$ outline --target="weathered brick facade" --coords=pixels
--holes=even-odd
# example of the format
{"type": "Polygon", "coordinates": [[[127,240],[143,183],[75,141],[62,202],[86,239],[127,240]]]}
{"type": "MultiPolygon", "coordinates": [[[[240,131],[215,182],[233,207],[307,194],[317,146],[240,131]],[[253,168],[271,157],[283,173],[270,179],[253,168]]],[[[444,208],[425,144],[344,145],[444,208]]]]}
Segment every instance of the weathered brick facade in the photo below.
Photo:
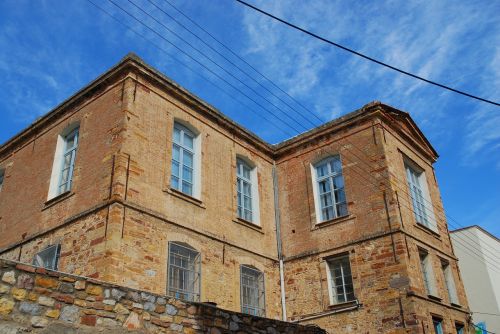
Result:
{"type": "Polygon", "coordinates": [[[407,114],[380,103],[371,103],[361,109],[278,145],[269,145],[145,64],[134,56],[130,56],[0,148],[0,169],[5,170],[5,181],[0,196],[0,253],[3,258],[30,263],[37,252],[48,245],[61,244],[59,270],[159,294],[166,294],[168,241],[187,243],[201,253],[201,301],[211,301],[228,310],[240,311],[240,265],[250,265],[264,273],[266,317],[281,319],[286,305],[286,320],[315,323],[333,333],[433,333],[432,316],[439,318],[446,333],[454,333],[456,322],[468,326],[468,306],[450,241],[433,167],[437,154],[407,114]],[[199,196],[191,197],[170,188],[173,126],[176,120],[197,130],[201,150],[199,196]],[[349,215],[320,223],[316,214],[312,165],[331,155],[340,155],[349,215]],[[79,123],[80,136],[71,191],[47,201],[57,136],[74,121],[79,123]],[[259,226],[237,218],[236,157],[246,158],[256,167],[258,179],[259,226]],[[416,223],[407,183],[404,158],[413,161],[426,175],[431,204],[438,223],[437,233],[416,223]],[[326,261],[337,254],[348,254],[356,300],[331,306],[326,261]],[[429,297],[424,287],[419,256],[422,249],[428,252],[436,280],[437,296],[429,297]],[[439,261],[446,261],[451,266],[459,303],[450,303],[439,261]],[[283,267],[284,287],[280,282],[280,267],[283,267]],[[285,293],[285,306],[282,302],[282,287],[285,293]]]}

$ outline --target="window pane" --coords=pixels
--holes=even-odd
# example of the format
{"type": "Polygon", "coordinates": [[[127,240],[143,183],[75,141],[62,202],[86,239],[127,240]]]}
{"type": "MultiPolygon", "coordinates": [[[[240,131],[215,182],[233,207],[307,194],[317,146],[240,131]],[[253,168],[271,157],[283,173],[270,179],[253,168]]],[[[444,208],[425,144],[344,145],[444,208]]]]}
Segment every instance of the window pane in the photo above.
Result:
{"type": "Polygon", "coordinates": [[[328,207],[330,208],[323,209],[322,212],[323,213],[323,217],[322,217],[324,221],[329,220],[334,218],[334,216],[333,207],[328,207]]]}
{"type": "Polygon", "coordinates": [[[175,189],[179,189],[179,181],[178,177],[172,176],[171,181],[171,187],[175,189]]]}
{"type": "Polygon", "coordinates": [[[179,144],[181,143],[180,138],[181,134],[180,133],[180,129],[179,129],[176,127],[174,127],[174,142],[179,144]]]}
{"type": "Polygon", "coordinates": [[[180,162],[180,150],[181,150],[179,146],[177,145],[173,145],[172,158],[176,161],[180,162]]]}
{"type": "Polygon", "coordinates": [[[331,188],[330,189],[330,184],[329,180],[319,181],[320,194],[327,193],[325,192],[330,192],[331,188]]]}
{"type": "Polygon", "coordinates": [[[251,196],[251,185],[249,183],[245,182],[243,184],[243,193],[247,196],[251,196]]]}
{"type": "Polygon", "coordinates": [[[342,171],[342,169],[340,159],[336,158],[330,162],[330,167],[332,171],[332,172],[337,173],[341,173],[342,171]]]}
{"type": "Polygon", "coordinates": [[[320,196],[321,200],[321,207],[324,208],[331,206],[332,206],[332,195],[331,193],[327,193],[320,196]]]}
{"type": "Polygon", "coordinates": [[[183,154],[183,162],[182,160],[183,165],[187,166],[192,168],[193,166],[193,154],[190,153],[186,151],[184,151],[183,154]]]}
{"type": "Polygon", "coordinates": [[[184,138],[183,145],[188,148],[191,149],[193,149],[193,144],[194,138],[190,135],[186,133],[184,133],[184,138]]]}
{"type": "Polygon", "coordinates": [[[182,183],[182,192],[183,192],[189,195],[192,195],[192,185],[184,181],[182,183]]]}
{"type": "Polygon", "coordinates": [[[334,189],[337,189],[344,188],[344,181],[342,176],[340,175],[333,178],[334,189]]]}
{"type": "Polygon", "coordinates": [[[191,183],[192,183],[193,178],[192,177],[192,169],[188,167],[184,166],[183,165],[182,177],[183,181],[185,181],[191,183]]]}
{"type": "Polygon", "coordinates": [[[327,173],[327,165],[325,164],[321,164],[323,165],[318,165],[316,168],[317,173],[318,177],[321,177],[326,175],[327,173]]]}
{"type": "Polygon", "coordinates": [[[177,176],[175,177],[179,177],[180,176],[179,171],[180,173],[179,163],[174,161],[172,161],[172,175],[177,176]]]}

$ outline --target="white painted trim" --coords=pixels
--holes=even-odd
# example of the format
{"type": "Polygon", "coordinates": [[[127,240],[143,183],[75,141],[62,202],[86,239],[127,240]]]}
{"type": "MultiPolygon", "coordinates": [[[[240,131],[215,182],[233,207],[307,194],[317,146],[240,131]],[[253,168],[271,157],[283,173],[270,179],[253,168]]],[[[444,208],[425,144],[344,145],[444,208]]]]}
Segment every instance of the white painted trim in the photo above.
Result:
{"type": "Polygon", "coordinates": [[[52,173],[51,173],[49,189],[47,200],[49,200],[59,195],[58,191],[59,187],[59,182],[61,175],[61,169],[63,156],[63,152],[65,144],[65,141],[63,135],[58,135],[52,168],[52,173]]]}
{"type": "Polygon", "coordinates": [[[320,224],[322,221],[321,211],[319,197],[319,193],[317,183],[317,173],[314,164],[310,164],[311,173],[311,177],[313,192],[314,204],[315,208],[316,224],[320,224]]]}
{"type": "Polygon", "coordinates": [[[257,167],[253,167],[251,171],[252,193],[252,223],[253,223],[260,226],[260,206],[259,193],[260,195],[258,184],[258,172],[257,167]]]}
{"type": "Polygon", "coordinates": [[[194,168],[193,179],[194,177],[193,184],[193,197],[201,201],[201,192],[202,188],[201,175],[202,166],[201,157],[201,149],[202,145],[201,140],[201,133],[195,133],[196,137],[194,139],[194,168]]]}

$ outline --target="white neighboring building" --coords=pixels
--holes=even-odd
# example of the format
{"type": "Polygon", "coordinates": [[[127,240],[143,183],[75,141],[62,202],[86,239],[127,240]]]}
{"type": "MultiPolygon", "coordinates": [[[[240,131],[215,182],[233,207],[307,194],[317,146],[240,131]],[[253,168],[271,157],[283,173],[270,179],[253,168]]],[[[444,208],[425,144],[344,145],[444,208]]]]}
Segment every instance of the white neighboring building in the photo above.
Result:
{"type": "Polygon", "coordinates": [[[473,314],[473,319],[474,323],[485,323],[487,331],[500,334],[500,239],[491,234],[479,226],[475,225],[452,231],[450,234],[455,253],[459,260],[459,266],[463,282],[468,299],[470,309],[473,314]]]}

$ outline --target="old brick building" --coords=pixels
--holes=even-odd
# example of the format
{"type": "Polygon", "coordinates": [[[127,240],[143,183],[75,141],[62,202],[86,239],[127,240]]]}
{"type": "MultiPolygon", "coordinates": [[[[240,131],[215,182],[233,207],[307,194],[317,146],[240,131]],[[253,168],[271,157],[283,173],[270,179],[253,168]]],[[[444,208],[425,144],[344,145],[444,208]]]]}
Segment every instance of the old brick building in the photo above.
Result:
{"type": "Polygon", "coordinates": [[[269,145],[132,55],[127,58],[0,147],[0,253],[3,258],[29,263],[183,299],[214,302],[225,309],[304,323],[314,323],[334,333],[467,333],[468,305],[450,240],[433,167],[438,155],[407,113],[376,102],[277,145],[269,145]]]}

